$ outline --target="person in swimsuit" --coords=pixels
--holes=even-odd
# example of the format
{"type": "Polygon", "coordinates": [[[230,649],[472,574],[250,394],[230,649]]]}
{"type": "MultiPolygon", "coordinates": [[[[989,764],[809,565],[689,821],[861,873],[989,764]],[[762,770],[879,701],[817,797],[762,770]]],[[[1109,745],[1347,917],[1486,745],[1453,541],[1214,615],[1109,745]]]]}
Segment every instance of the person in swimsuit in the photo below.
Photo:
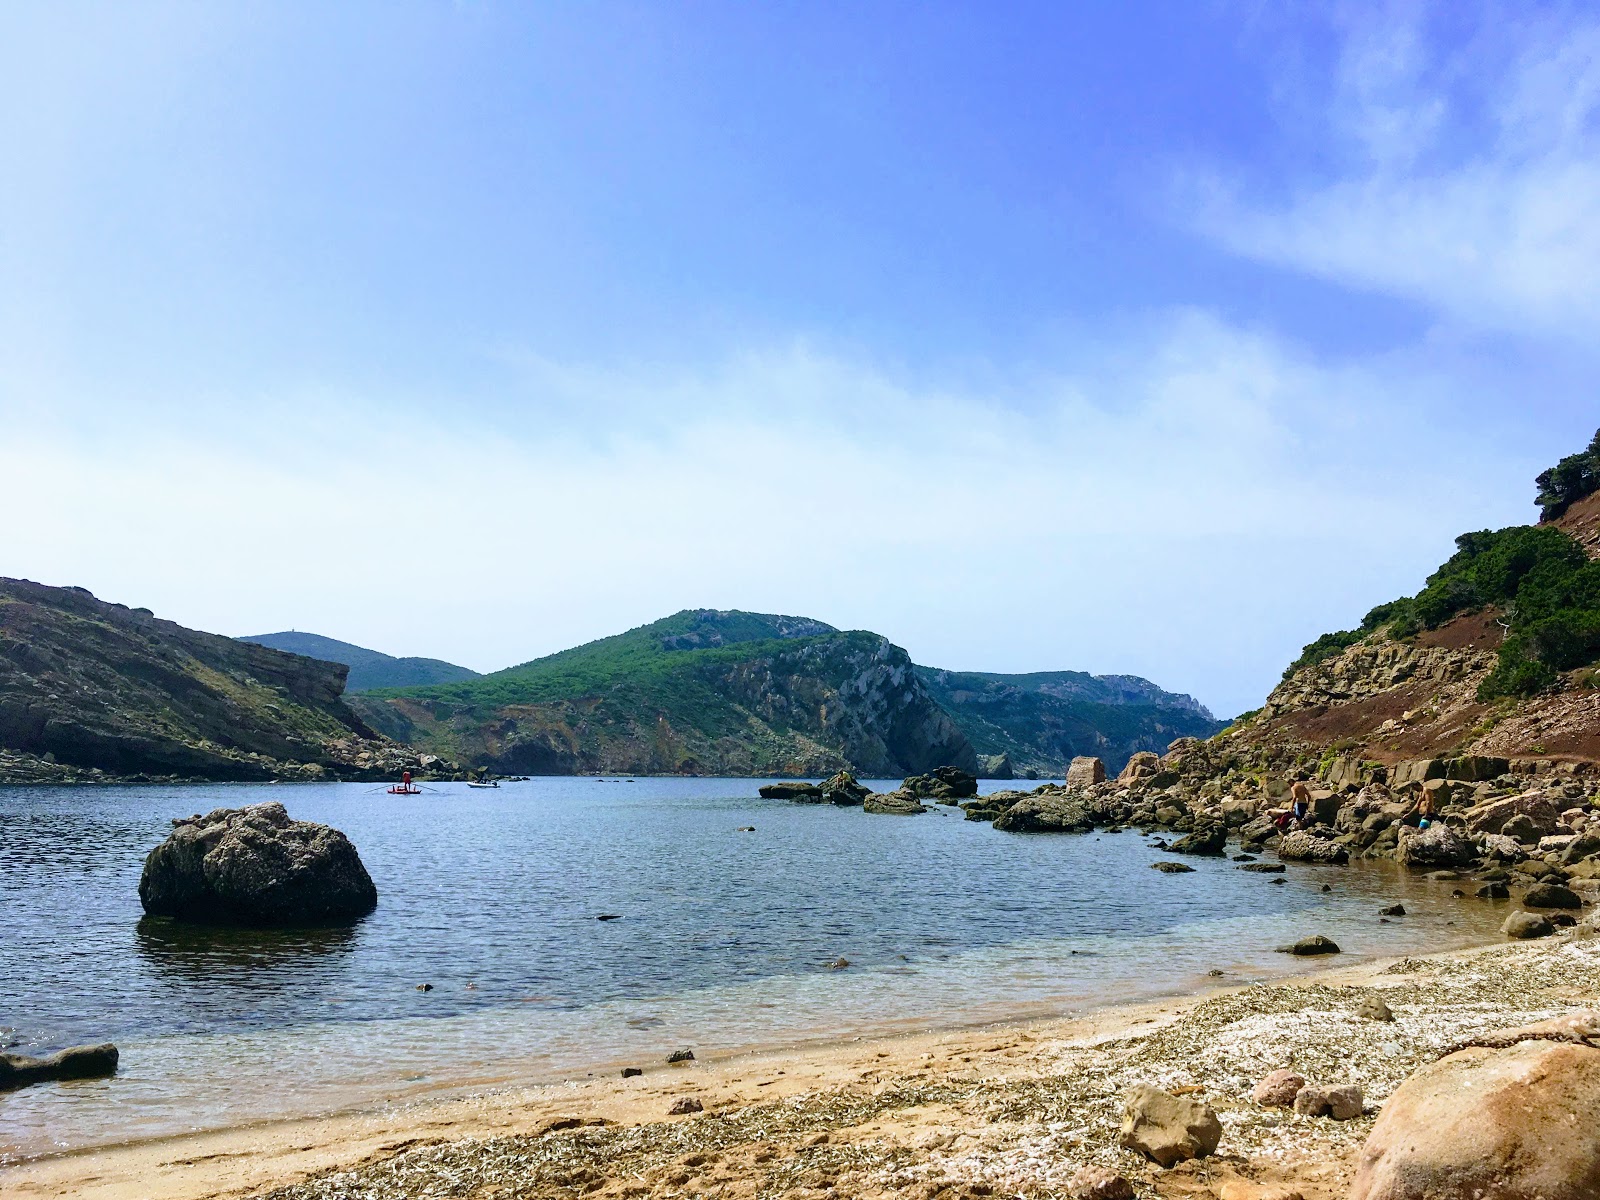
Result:
{"type": "Polygon", "coordinates": [[[1291,786],[1290,792],[1292,812],[1295,820],[1301,828],[1307,827],[1309,814],[1311,798],[1310,791],[1305,782],[1297,779],[1291,786]]]}
{"type": "Polygon", "coordinates": [[[1433,796],[1424,790],[1418,802],[1418,830],[1428,829],[1436,818],[1433,796]]]}

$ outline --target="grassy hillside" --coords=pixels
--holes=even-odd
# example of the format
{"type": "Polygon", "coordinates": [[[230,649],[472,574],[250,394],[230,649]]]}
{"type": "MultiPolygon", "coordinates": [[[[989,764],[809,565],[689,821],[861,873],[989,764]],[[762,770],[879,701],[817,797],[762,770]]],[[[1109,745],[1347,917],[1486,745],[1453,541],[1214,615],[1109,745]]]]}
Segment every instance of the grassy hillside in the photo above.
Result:
{"type": "Polygon", "coordinates": [[[343,664],[349,668],[345,691],[353,693],[376,689],[431,685],[478,677],[478,672],[437,659],[417,657],[395,657],[321,635],[294,631],[246,636],[239,640],[324,661],[343,664]]]}
{"type": "Polygon", "coordinates": [[[954,718],[980,755],[1008,754],[1017,771],[1033,770],[1042,775],[1060,775],[1077,754],[1102,757],[1111,771],[1119,770],[1134,752],[1144,750],[1164,751],[1177,737],[1209,737],[1224,726],[1191,697],[1167,693],[1147,681],[1131,676],[1098,677],[1079,672],[1043,672],[1017,675],[946,671],[918,666],[917,672],[937,702],[954,718]]]}
{"type": "Polygon", "coordinates": [[[846,767],[877,776],[901,774],[948,764],[975,766],[971,744],[925,691],[904,651],[874,633],[841,631],[801,617],[688,609],[658,622],[476,679],[431,687],[368,693],[352,701],[376,728],[446,757],[509,771],[614,771],[727,774],[819,774],[846,767]]]}

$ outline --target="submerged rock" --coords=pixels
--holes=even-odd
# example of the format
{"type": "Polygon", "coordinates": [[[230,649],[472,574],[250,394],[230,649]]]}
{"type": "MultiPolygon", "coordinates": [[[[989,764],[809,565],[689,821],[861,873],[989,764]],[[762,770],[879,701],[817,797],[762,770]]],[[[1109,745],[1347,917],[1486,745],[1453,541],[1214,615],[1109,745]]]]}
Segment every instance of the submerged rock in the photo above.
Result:
{"type": "Polygon", "coordinates": [[[370,913],[377,904],[377,891],[354,846],[343,833],[324,825],[290,819],[282,803],[273,802],[220,810],[175,822],[174,831],[147,856],[139,886],[140,899],[147,913],[198,923],[273,926],[348,924],[370,913]]]}
{"type": "Polygon", "coordinates": [[[120,1054],[114,1044],[103,1043],[96,1045],[84,1045],[67,1048],[43,1057],[34,1057],[18,1053],[0,1052],[0,1090],[12,1089],[37,1082],[101,1077],[115,1074],[120,1054]]]}

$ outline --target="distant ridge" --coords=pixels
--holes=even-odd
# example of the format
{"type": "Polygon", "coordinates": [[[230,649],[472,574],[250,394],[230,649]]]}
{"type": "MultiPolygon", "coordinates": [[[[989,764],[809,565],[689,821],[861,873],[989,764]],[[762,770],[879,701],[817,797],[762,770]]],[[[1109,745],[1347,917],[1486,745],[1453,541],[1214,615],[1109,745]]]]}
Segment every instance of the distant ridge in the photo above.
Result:
{"type": "Polygon", "coordinates": [[[1125,675],[1094,676],[1084,672],[1062,671],[1015,674],[951,671],[919,666],[916,671],[930,694],[965,733],[979,755],[989,759],[1004,755],[1016,773],[1032,771],[1042,776],[1062,775],[1073,757],[1084,754],[1102,758],[1113,772],[1140,750],[1162,751],[1178,737],[1208,738],[1224,727],[1202,703],[1187,695],[1171,693],[1142,678],[1125,675]]]}
{"type": "Polygon", "coordinates": [[[875,632],[845,631],[807,617],[703,609],[683,611],[646,626],[467,681],[369,691],[352,702],[372,726],[399,740],[466,764],[526,773],[606,771],[732,775],[823,775],[844,767],[879,778],[950,765],[982,770],[1004,755],[1014,771],[1059,776],[1075,754],[1097,755],[1115,771],[1137,750],[1163,750],[1177,737],[1210,735],[1222,726],[1193,698],[1169,693],[1142,678],[1063,671],[1013,675],[941,671],[912,664],[905,651],[875,632]]]}
{"type": "Polygon", "coordinates": [[[355,693],[382,688],[425,686],[448,683],[480,677],[478,672],[440,660],[417,657],[395,657],[339,640],[312,633],[285,631],[244,637],[239,640],[324,661],[344,664],[350,667],[345,691],[355,693]]]}

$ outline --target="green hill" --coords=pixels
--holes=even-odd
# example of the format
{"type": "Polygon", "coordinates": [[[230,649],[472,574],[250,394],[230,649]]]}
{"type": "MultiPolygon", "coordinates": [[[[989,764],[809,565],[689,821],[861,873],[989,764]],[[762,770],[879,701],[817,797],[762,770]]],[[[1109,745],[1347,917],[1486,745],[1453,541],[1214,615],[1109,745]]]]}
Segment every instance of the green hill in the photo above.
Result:
{"type": "Polygon", "coordinates": [[[476,679],[422,688],[376,691],[353,697],[351,703],[377,730],[455,760],[505,771],[538,773],[603,772],[820,775],[848,767],[868,776],[895,776],[949,764],[975,768],[973,746],[924,688],[906,652],[873,632],[843,632],[804,617],[687,609],[661,621],[476,679]]]}
{"type": "Polygon", "coordinates": [[[1023,674],[959,672],[918,666],[917,672],[932,696],[954,719],[981,756],[1007,755],[1018,774],[1030,770],[1042,776],[1059,776],[1076,755],[1100,756],[1112,772],[1120,769],[1134,752],[1147,749],[1162,752],[1178,737],[1209,737],[1225,726],[1194,698],[1166,692],[1146,680],[1132,676],[1095,676],[1080,672],[1042,672],[1023,674]]]}
{"type": "Polygon", "coordinates": [[[346,691],[356,693],[381,688],[422,686],[478,677],[478,672],[437,659],[414,657],[395,657],[321,635],[292,631],[244,637],[240,640],[307,657],[346,665],[349,669],[346,691]]]}

